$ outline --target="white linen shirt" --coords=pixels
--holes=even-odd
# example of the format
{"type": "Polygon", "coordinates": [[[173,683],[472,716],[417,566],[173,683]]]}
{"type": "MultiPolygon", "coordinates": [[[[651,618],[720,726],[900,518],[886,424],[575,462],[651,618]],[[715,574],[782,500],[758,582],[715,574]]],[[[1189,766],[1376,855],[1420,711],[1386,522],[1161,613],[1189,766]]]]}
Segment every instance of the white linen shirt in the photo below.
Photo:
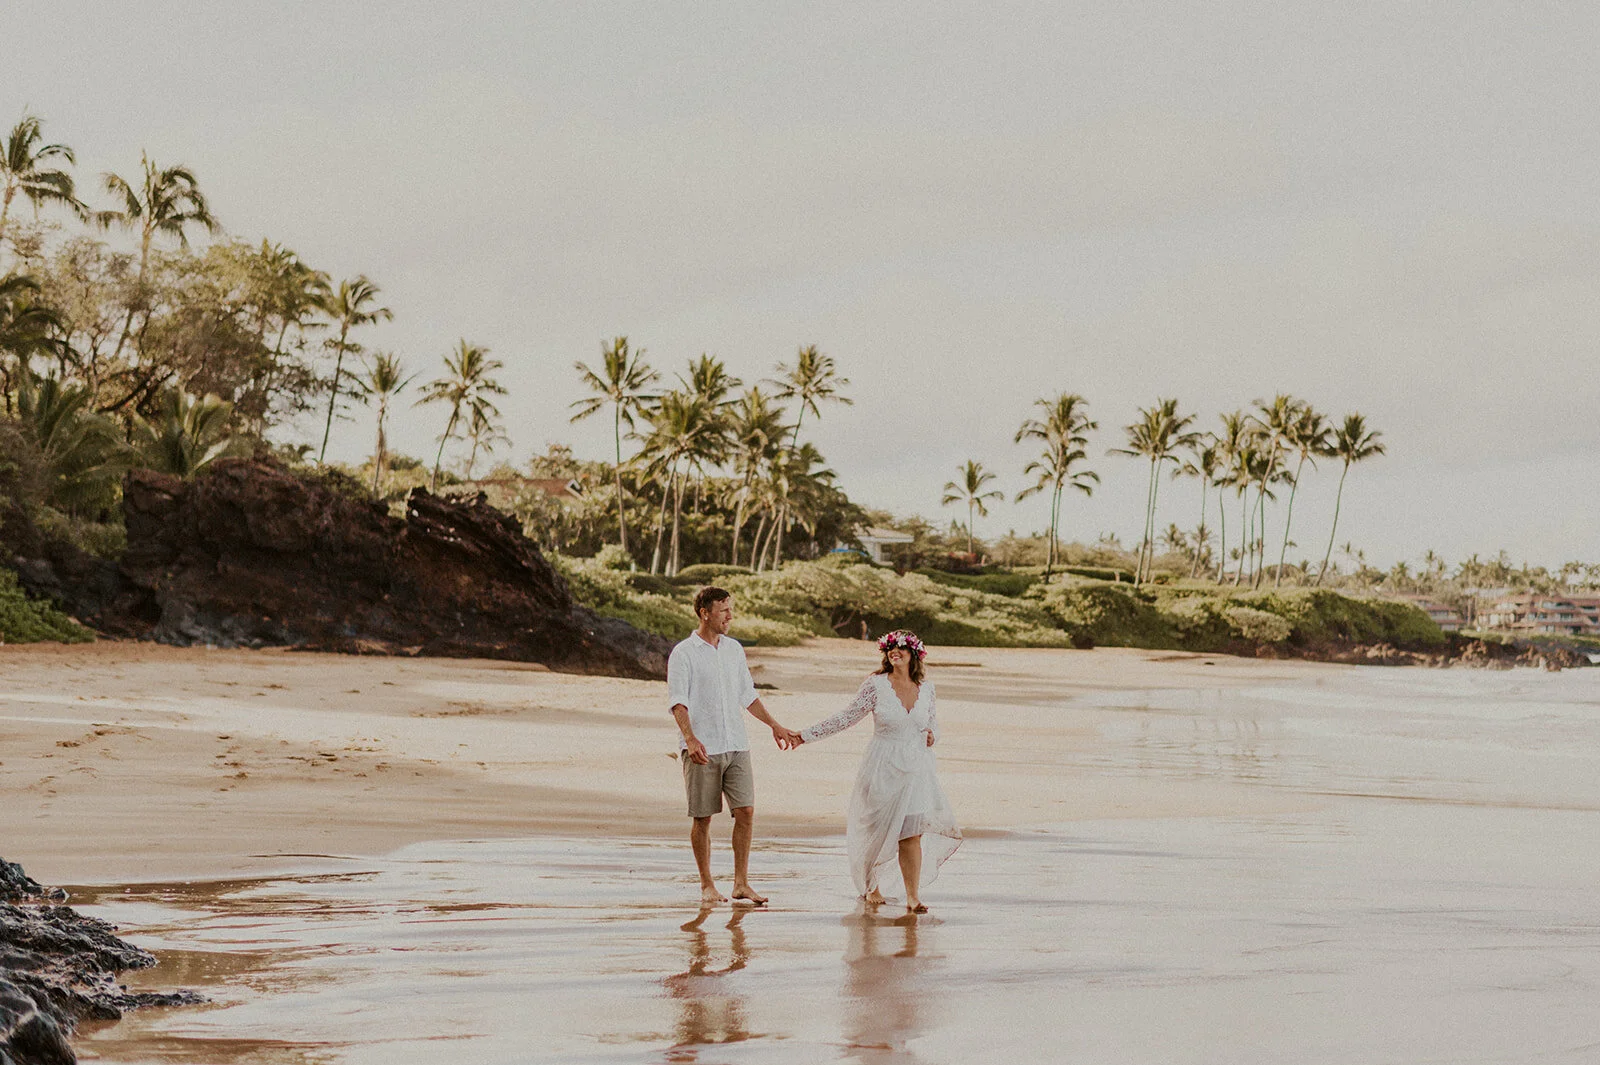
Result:
{"type": "MultiPolygon", "coordinates": [[[[667,674],[669,708],[681,704],[686,707],[692,733],[704,744],[707,754],[749,750],[744,718],[744,711],[759,697],[741,644],[727,635],[721,636],[717,646],[710,645],[695,632],[676,645],[669,656],[667,674]]],[[[688,745],[679,733],[680,751],[688,745]]]]}

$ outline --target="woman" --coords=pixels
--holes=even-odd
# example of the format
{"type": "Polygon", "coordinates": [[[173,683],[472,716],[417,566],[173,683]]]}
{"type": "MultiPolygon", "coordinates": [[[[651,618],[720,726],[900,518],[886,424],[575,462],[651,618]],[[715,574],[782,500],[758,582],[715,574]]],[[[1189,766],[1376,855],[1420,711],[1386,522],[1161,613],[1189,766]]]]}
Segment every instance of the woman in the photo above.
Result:
{"type": "Polygon", "coordinates": [[[924,682],[924,646],[915,634],[897,629],[878,640],[882,666],[864,682],[851,704],[838,714],[801,731],[801,743],[811,743],[849,728],[871,715],[875,728],[852,790],[847,814],[847,845],[850,868],[857,889],[870,904],[886,902],[878,887],[883,868],[898,858],[910,913],[927,913],[920,899],[924,855],[922,837],[928,835],[929,884],[935,879],[939,866],[956,850],[962,838],[950,806],[937,780],[933,747],[939,736],[934,685],[924,682]]]}

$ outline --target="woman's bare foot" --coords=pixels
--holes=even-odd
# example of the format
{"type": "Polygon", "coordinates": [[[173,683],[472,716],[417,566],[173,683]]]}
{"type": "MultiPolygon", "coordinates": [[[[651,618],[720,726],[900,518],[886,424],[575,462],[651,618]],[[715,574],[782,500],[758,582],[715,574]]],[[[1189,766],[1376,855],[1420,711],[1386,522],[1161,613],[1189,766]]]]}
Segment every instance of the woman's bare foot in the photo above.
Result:
{"type": "Polygon", "coordinates": [[[702,887],[701,902],[705,905],[711,905],[728,901],[727,897],[722,895],[718,889],[713,885],[705,885],[702,887]]]}
{"type": "Polygon", "coordinates": [[[908,899],[907,904],[907,912],[915,914],[924,914],[928,912],[928,907],[916,899],[908,899]]]}
{"type": "Polygon", "coordinates": [[[735,902],[746,902],[758,906],[766,905],[768,898],[756,892],[747,884],[736,884],[732,896],[735,902]]]}
{"type": "Polygon", "coordinates": [[[888,901],[876,887],[863,896],[865,902],[870,905],[881,905],[888,901]]]}

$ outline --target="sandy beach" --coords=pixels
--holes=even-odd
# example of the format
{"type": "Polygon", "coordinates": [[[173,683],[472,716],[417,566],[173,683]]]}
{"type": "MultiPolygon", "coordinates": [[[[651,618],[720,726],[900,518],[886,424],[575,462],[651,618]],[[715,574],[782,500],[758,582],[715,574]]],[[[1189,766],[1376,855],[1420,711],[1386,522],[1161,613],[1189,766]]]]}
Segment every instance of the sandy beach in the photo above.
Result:
{"type": "MultiPolygon", "coordinates": [[[[685,832],[675,730],[664,706],[665,684],[565,675],[518,663],[166,648],[151,644],[105,643],[84,647],[0,647],[0,787],[15,805],[4,854],[50,881],[82,883],[246,875],[302,866],[305,855],[375,856],[413,842],[470,837],[546,835],[679,836],[685,832]]],[[[1061,774],[1062,755],[1089,747],[1112,711],[1076,703],[1087,692],[1236,687],[1318,676],[1330,666],[1124,650],[1074,653],[951,649],[933,669],[947,738],[942,779],[967,825],[976,832],[1067,819],[1261,811],[1291,808],[1298,801],[1215,780],[1127,780],[1061,774]]],[[[763,836],[805,836],[839,831],[843,797],[867,737],[864,729],[791,756],[778,751],[764,728],[751,721],[759,775],[758,815],[763,836]]],[[[870,644],[821,639],[806,648],[751,652],[752,668],[769,709],[795,728],[842,709],[874,662],[870,644]]]]}
{"type": "MultiPolygon", "coordinates": [[[[840,808],[867,733],[861,729],[787,755],[760,737],[755,881],[774,898],[767,909],[698,908],[662,684],[563,675],[506,663],[186,650],[107,643],[84,648],[0,648],[0,781],[8,814],[3,852],[164,957],[136,986],[198,986],[211,1006],[146,1012],[81,1033],[83,1058],[119,1063],[666,1062],[1269,1062],[1589,1060],[1600,1038],[1591,1003],[1600,982],[1600,857],[1587,844],[1600,828],[1600,673],[1366,668],[1163,653],[933,649],[943,730],[940,774],[970,838],[929,890],[929,917],[861,909],[844,868],[840,808]]],[[[841,707],[874,659],[869,646],[825,640],[804,648],[750,653],[765,700],[783,722],[799,727],[841,707]]],[[[722,818],[714,865],[730,868],[722,818]]]]}

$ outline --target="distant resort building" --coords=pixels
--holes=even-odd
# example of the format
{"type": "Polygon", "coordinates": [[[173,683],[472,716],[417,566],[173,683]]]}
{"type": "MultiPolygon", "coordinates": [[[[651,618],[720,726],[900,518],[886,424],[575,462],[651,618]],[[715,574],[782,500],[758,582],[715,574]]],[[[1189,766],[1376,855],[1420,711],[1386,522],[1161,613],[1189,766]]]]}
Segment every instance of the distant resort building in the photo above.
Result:
{"type": "Polygon", "coordinates": [[[1600,635],[1600,596],[1565,596],[1529,592],[1501,596],[1480,611],[1479,622],[1482,628],[1511,633],[1577,635],[1600,635]]]}
{"type": "Polygon", "coordinates": [[[1464,627],[1464,618],[1458,610],[1421,595],[1407,595],[1402,597],[1425,612],[1444,632],[1458,632],[1464,627]]]}
{"type": "Polygon", "coordinates": [[[878,565],[889,565],[892,561],[884,553],[884,548],[888,546],[911,544],[915,538],[910,534],[879,527],[858,527],[855,531],[856,538],[872,562],[878,565]]]}

